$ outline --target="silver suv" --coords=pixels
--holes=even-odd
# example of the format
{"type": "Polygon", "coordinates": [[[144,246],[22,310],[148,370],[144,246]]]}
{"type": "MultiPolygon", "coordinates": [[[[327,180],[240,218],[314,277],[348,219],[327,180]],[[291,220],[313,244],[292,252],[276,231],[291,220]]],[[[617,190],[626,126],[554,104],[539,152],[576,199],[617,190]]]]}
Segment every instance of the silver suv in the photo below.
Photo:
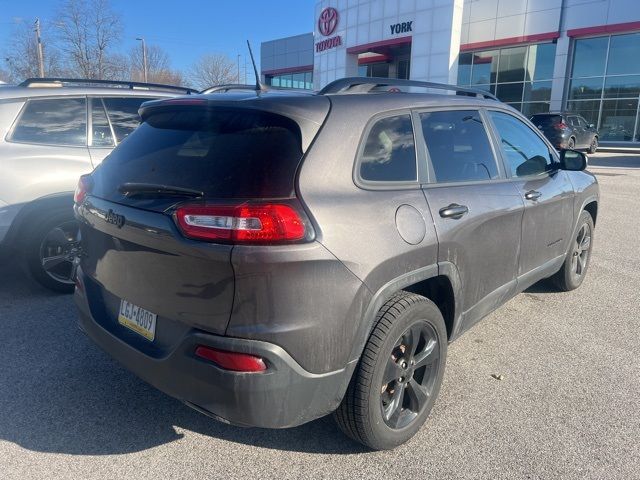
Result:
{"type": "Polygon", "coordinates": [[[74,287],[71,277],[73,257],[76,251],[77,225],[73,217],[73,192],[80,176],[89,172],[139,125],[138,109],[143,102],[193,92],[186,88],[161,85],[93,80],[47,79],[29,79],[17,86],[0,89],[0,245],[3,249],[16,247],[26,254],[26,263],[35,279],[45,286],[57,291],[72,292],[74,287]]]}
{"type": "Polygon", "coordinates": [[[336,81],[317,94],[271,91],[218,93],[150,102],[141,107],[142,125],[91,174],[80,179],[75,210],[83,239],[75,295],[82,330],[112,356],[149,383],[202,412],[232,424],[274,428],[293,427],[334,411],[339,426],[351,437],[374,449],[391,448],[411,438],[425,421],[438,394],[446,363],[447,345],[489,313],[537,281],[551,276],[560,290],[577,289],[587,273],[600,195],[595,177],[586,171],[586,155],[572,150],[559,153],[525,117],[485,92],[403,80],[354,78],[336,81]],[[424,93],[424,88],[454,90],[458,95],[424,93]]]}

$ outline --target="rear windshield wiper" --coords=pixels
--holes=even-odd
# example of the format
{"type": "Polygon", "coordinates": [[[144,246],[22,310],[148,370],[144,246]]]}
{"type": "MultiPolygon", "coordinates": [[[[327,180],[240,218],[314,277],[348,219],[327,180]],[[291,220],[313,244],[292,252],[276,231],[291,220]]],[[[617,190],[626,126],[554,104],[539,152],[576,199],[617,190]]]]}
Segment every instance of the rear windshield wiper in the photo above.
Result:
{"type": "Polygon", "coordinates": [[[196,198],[204,197],[204,192],[192,189],[160,184],[127,182],[122,184],[118,187],[118,191],[128,197],[141,196],[174,196],[196,198]]]}

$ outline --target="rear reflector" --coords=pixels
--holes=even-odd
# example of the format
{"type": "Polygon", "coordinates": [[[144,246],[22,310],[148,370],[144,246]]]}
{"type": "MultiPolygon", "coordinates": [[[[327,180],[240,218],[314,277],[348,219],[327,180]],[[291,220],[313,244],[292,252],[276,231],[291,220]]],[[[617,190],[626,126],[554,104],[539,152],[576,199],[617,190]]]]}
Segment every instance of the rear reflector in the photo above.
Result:
{"type": "Polygon", "coordinates": [[[287,204],[258,204],[244,203],[236,206],[222,205],[203,206],[199,205],[188,205],[179,207],[175,213],[176,222],[185,236],[194,239],[239,243],[276,243],[297,241],[305,238],[306,234],[305,222],[298,212],[291,206],[287,204]]]}
{"type": "Polygon", "coordinates": [[[265,371],[267,368],[263,359],[259,357],[247,354],[225,351],[203,346],[198,346],[195,351],[196,356],[210,361],[222,368],[227,370],[239,372],[258,372],[265,371]]]}

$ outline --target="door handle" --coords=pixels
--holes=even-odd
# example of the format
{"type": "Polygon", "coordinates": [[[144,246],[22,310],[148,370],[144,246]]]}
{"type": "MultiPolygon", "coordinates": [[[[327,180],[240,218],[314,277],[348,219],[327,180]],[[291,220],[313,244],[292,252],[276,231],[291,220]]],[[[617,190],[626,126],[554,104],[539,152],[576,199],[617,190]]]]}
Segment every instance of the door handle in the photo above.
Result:
{"type": "Polygon", "coordinates": [[[463,205],[459,205],[454,203],[447,206],[439,210],[439,213],[442,218],[448,218],[459,219],[469,211],[468,207],[463,205]]]}
{"type": "Polygon", "coordinates": [[[538,191],[532,190],[529,191],[525,193],[525,198],[528,200],[532,200],[534,201],[539,199],[542,195],[542,193],[538,191]]]}

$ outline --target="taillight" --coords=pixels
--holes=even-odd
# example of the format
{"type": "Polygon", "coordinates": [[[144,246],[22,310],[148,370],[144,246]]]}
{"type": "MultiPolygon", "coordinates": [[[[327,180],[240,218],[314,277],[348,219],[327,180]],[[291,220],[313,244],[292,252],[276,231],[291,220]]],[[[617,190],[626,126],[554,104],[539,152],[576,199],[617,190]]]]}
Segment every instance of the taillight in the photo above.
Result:
{"type": "Polygon", "coordinates": [[[248,354],[220,350],[205,346],[198,346],[195,351],[195,355],[202,358],[210,361],[222,368],[227,370],[239,372],[258,372],[265,371],[267,367],[263,359],[260,357],[248,354]]]}
{"type": "Polygon", "coordinates": [[[74,202],[77,204],[81,204],[84,200],[91,189],[92,184],[92,180],[90,174],[85,174],[80,177],[74,194],[74,202]]]}
{"type": "Polygon", "coordinates": [[[228,243],[283,243],[299,241],[307,238],[308,233],[306,224],[301,214],[291,205],[283,203],[244,203],[237,205],[185,205],[178,208],[175,213],[176,222],[185,236],[194,239],[216,241],[228,243]]]}
{"type": "Polygon", "coordinates": [[[568,128],[568,125],[562,121],[553,125],[558,130],[563,130],[568,128]]]}

